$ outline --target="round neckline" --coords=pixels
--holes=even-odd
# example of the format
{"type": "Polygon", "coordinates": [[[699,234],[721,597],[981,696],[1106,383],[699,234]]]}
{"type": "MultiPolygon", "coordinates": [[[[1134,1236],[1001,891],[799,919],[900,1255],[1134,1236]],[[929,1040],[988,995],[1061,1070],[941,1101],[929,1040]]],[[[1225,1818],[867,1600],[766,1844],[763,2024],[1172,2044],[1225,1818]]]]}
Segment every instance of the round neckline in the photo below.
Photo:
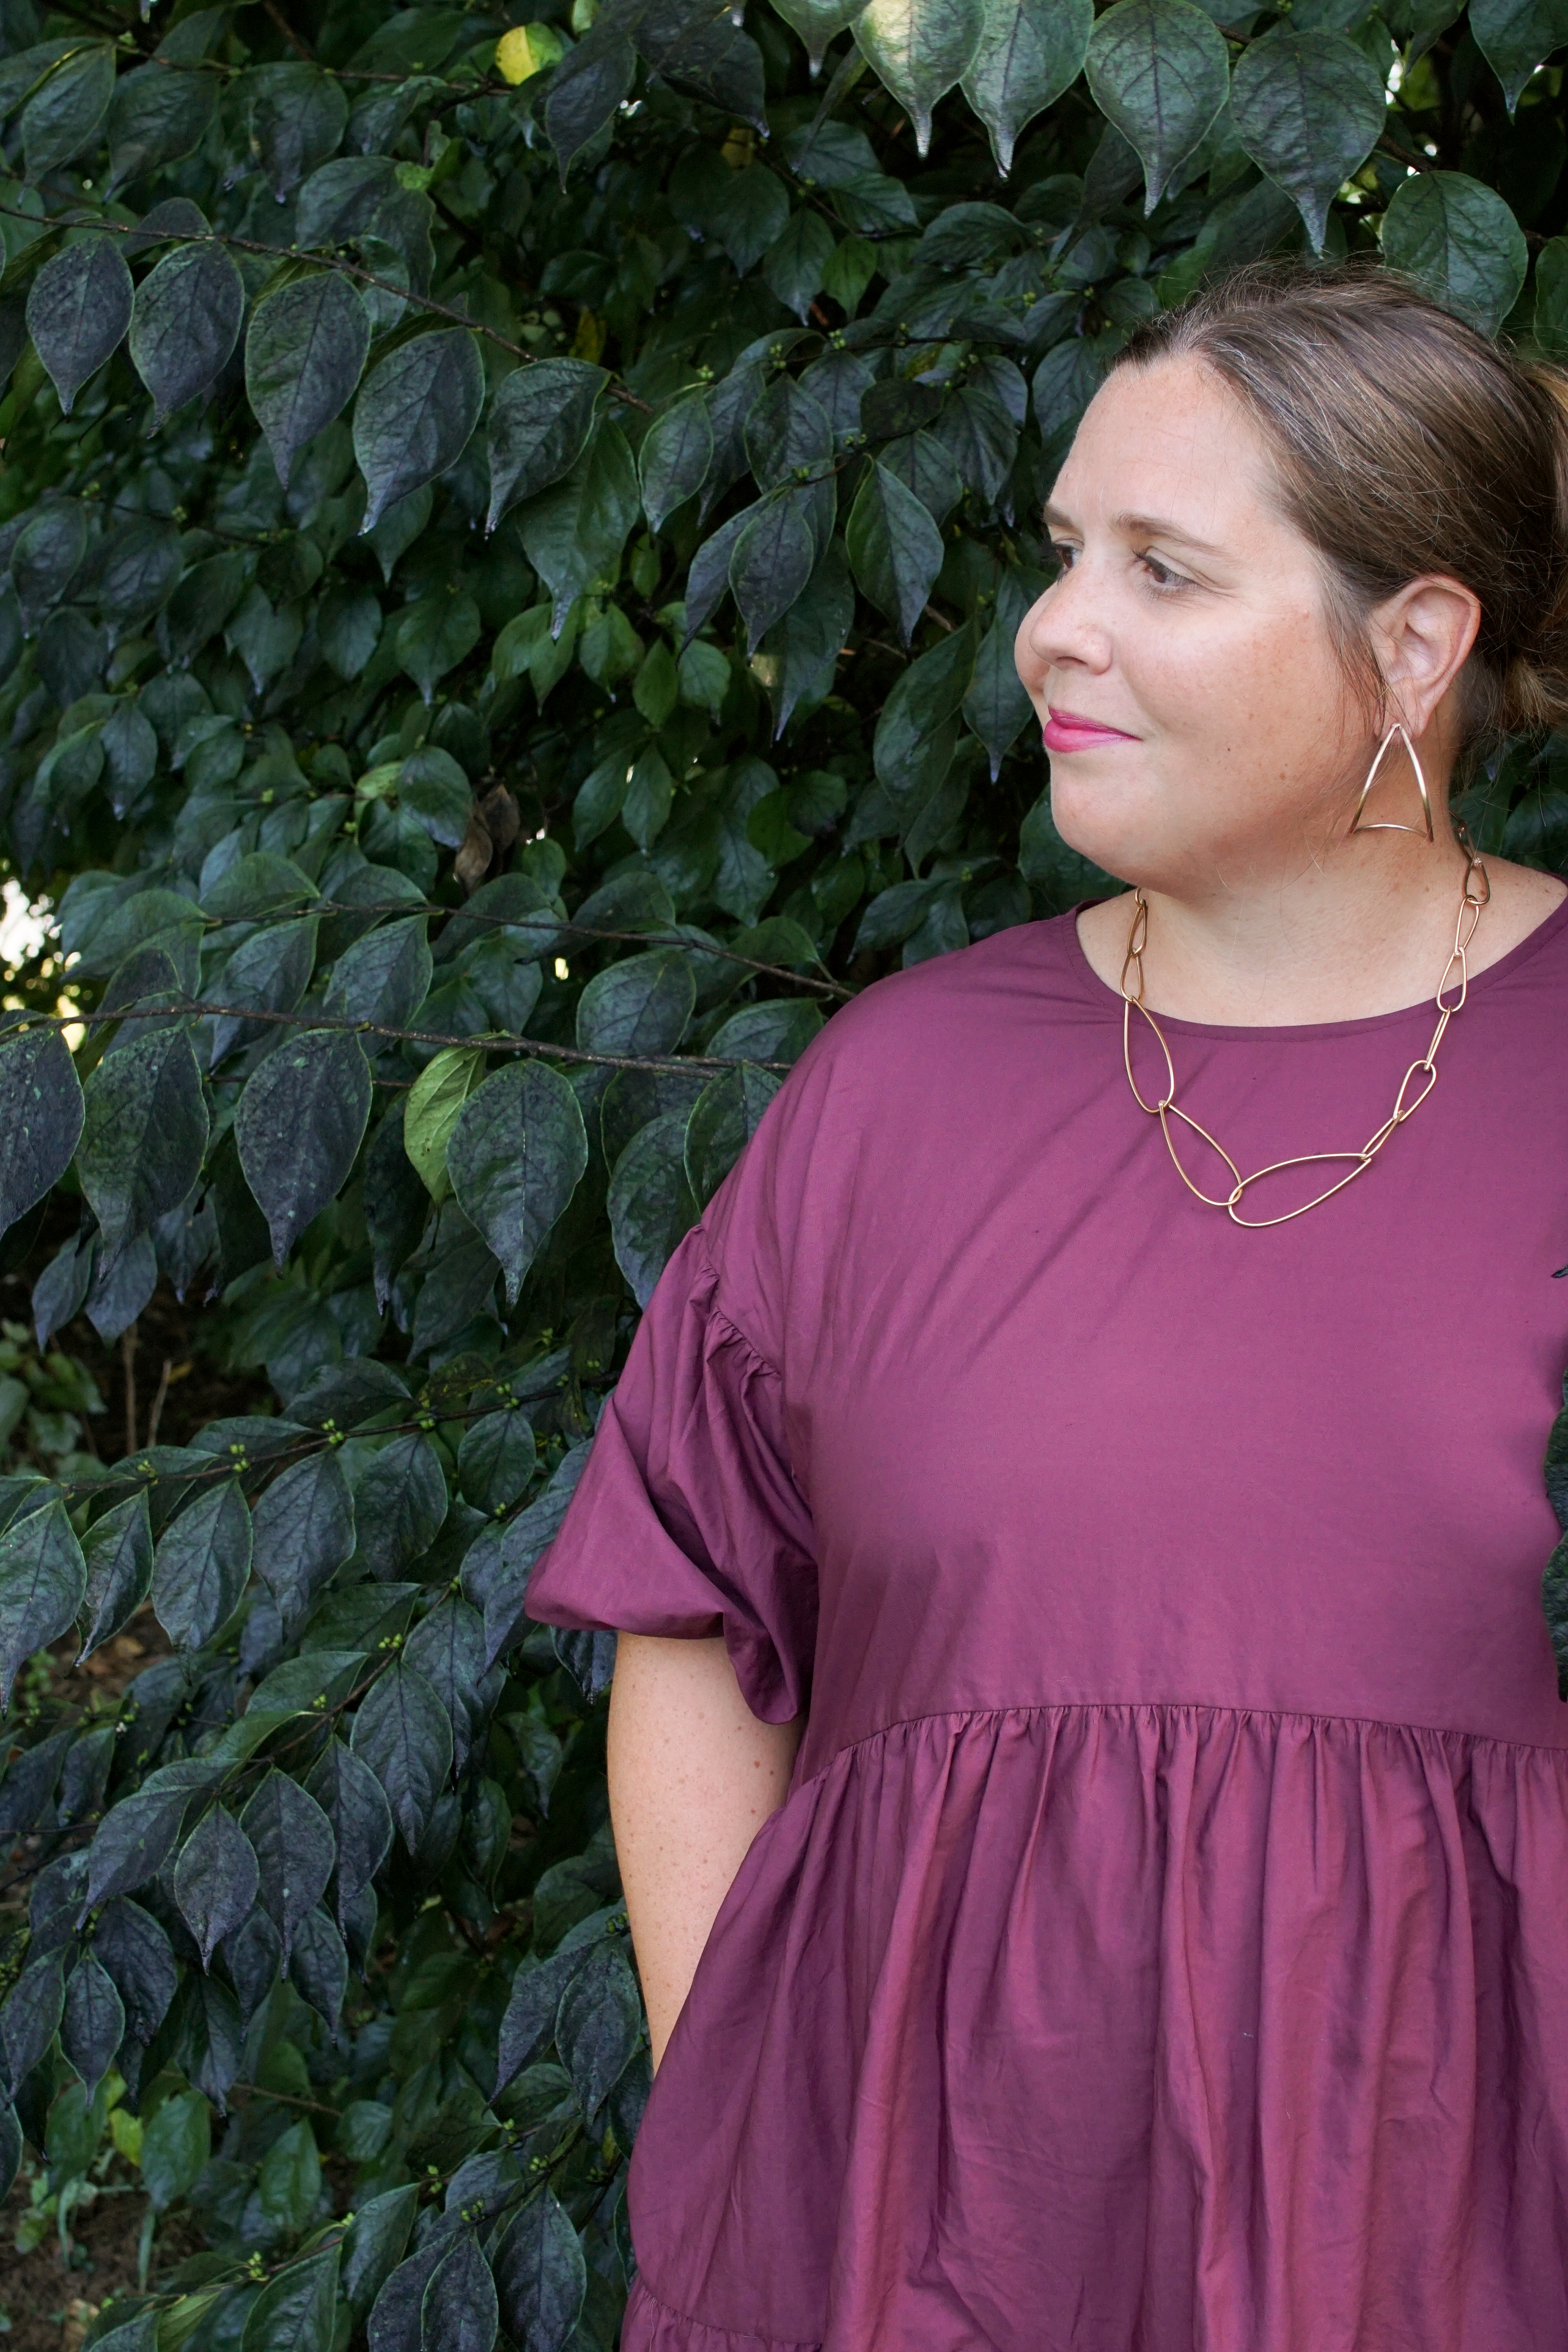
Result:
{"type": "MultiPolygon", "coordinates": [[[[1182,1034],[1205,1038],[1281,1041],[1308,1040],[1370,1033],[1433,1013],[1434,999],[1429,993],[1410,1004],[1376,1014],[1316,1023],[1235,1024],[1206,1023],[1161,1013],[1156,1016],[1162,1027],[1182,1034]]],[[[1469,997],[1486,991],[1492,981],[1509,976],[1561,932],[1568,929],[1568,898],[1567,895],[1521,940],[1469,981],[1469,997]]],[[[1101,978],[1087,957],[1078,929],[1078,914],[1099,900],[1079,900],[1058,919],[1064,930],[1069,961],[1082,992],[1103,1005],[1108,1016],[1119,1011],[1123,1001],[1119,991],[1101,978]]]]}

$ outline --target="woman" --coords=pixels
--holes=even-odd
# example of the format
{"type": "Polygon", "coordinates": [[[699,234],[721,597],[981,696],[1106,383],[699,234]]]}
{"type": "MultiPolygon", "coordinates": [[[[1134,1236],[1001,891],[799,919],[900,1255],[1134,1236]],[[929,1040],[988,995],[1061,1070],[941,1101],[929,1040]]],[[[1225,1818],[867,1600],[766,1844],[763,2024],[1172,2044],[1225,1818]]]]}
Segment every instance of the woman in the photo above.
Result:
{"type": "Polygon", "coordinates": [[[1042,721],[1061,834],[1133,890],[892,975],[821,1032],[663,1277],[529,1609],[549,1622],[623,1628],[610,1722],[614,1825],[660,2070],[630,2177],[639,2271],[624,2342],[657,2352],[1542,2352],[1568,2343],[1568,1739],[1539,1591],[1555,1532],[1540,1470],[1568,1345],[1568,947],[1563,884],[1463,846],[1448,814],[1449,778],[1480,738],[1568,711],[1568,431],[1555,390],[1387,276],[1282,270],[1236,279],[1141,331],[1088,409],[1048,517],[1063,571],[1019,628],[1018,667],[1042,721]]]}

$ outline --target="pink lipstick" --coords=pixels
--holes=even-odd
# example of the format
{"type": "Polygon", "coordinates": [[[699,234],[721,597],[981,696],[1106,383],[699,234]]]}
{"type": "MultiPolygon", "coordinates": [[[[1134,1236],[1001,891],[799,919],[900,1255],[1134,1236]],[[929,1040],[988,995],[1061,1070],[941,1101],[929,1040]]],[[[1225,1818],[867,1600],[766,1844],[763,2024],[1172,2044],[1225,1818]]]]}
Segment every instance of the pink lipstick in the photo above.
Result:
{"type": "Polygon", "coordinates": [[[1051,706],[1042,731],[1044,746],[1049,751],[1061,753],[1082,751],[1111,743],[1137,740],[1128,733],[1076,713],[1051,706]]]}

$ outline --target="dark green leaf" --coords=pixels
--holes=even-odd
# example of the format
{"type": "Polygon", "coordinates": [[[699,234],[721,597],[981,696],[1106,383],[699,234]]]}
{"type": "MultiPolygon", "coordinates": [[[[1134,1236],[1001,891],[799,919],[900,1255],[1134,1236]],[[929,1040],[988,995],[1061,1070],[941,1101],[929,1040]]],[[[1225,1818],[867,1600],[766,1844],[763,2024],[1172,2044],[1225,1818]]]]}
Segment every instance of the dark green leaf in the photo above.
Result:
{"type": "Polygon", "coordinates": [[[919,153],[924,158],[929,146],[932,110],[937,101],[968,70],[979,45],[983,26],[983,0],[871,0],[853,22],[854,43],[914,122],[919,153]]]}
{"type": "Polygon", "coordinates": [[[60,2029],[62,2051],[79,2074],[89,2100],[111,2064],[125,2035],[126,2021],[123,2006],[112,1979],[90,1948],[79,1959],[67,1985],[60,2029]]]}
{"type": "Polygon", "coordinates": [[[330,269],[298,278],[266,297],[256,307],[246,340],[246,394],[270,446],[279,480],[287,488],[298,453],[342,410],[359,384],[371,337],[370,318],[350,280],[330,269]]]}
{"type": "Polygon", "coordinates": [[[293,1465],[269,1485],[254,1507],[255,1568],[274,1596],[286,1631],[291,1633],[315,1596],[350,1556],[354,1548],[354,1514],[348,1486],[334,1454],[327,1451],[293,1465]]]}
{"type": "Polygon", "coordinates": [[[179,1853],[172,1881],[175,1902],[200,1950],[204,1968],[209,1967],[215,1946],[247,1916],[256,1900],[259,1875],[256,1858],[245,1832],[220,1803],[207,1812],[179,1853]]]}
{"type": "Polygon", "coordinates": [[[8,2090],[13,2095],[47,2051],[62,2020],[65,1989],[63,1955],[58,1951],[30,1961],[0,2006],[0,2050],[4,2053],[8,2090]]]}
{"type": "Polygon", "coordinates": [[[14,543],[9,566],[24,627],[30,632],[57,598],[64,594],[82,562],[89,542],[84,510],[75,501],[64,500],[47,507],[26,525],[14,543]]]}
{"type": "Polygon", "coordinates": [[[631,43],[615,34],[607,19],[606,26],[579,44],[555,70],[546,107],[546,124],[563,184],[574,159],[611,121],[631,89],[637,61],[631,43]]]}
{"type": "Polygon", "coordinates": [[[898,623],[906,646],[926,603],[943,562],[943,541],[925,507],[884,464],[873,463],[856,497],[846,530],[846,544],[856,580],[873,603],[898,623]]]}
{"type": "Polygon", "coordinates": [[[411,2184],[388,2190],[357,2204],[342,2248],[341,2289],[357,2320],[363,2318],[403,2251],[417,2207],[418,2188],[411,2184]]]}
{"type": "Polygon", "coordinates": [[[136,289],[130,331],[130,351],[134,366],[155,400],[159,422],[211,385],[231,356],[237,341],[245,306],[245,288],[232,258],[216,244],[193,243],[168,254],[136,289]]]}
{"type": "Polygon", "coordinates": [[[351,1169],[369,1118],[372,1083],[361,1046],[350,1033],[318,1030],[295,1034],[267,1059],[246,1085],[235,1120],[235,1134],[246,1179],[268,1223],[276,1261],[280,1266],[297,1238],[341,1188],[351,1169]]]}
{"type": "Polygon", "coordinates": [[[58,1030],[38,1029],[0,1043],[0,1230],[11,1226],[44,1198],[68,1170],[82,1133],[84,1116],[82,1093],[68,1048],[58,1030]]]}
{"type": "Polygon", "coordinates": [[[115,351],[131,323],[133,289],[130,272],[112,238],[96,236],[68,247],[40,268],[27,295],[26,318],[36,349],[58,394],[62,409],[68,415],[77,391],[115,351]]]}
{"type": "Polygon", "coordinates": [[[308,1787],[330,1822],[336,1844],[335,1903],[341,1922],[371,1884],[385,1859],[392,1839],[392,1823],[385,1794],[373,1771],[342,1740],[335,1738],[328,1743],[310,1772],[308,1787]]]}
{"type": "Polygon", "coordinates": [[[637,2047],[642,2032],[642,2007],[631,1966],[621,1939],[607,1939],[594,1949],[562,1993],[556,2022],[556,2040],[585,2116],[594,2116],[637,2047]]]}
{"type": "Polygon", "coordinates": [[[473,651],[482,633],[481,614],[475,600],[463,592],[441,591],[411,605],[397,624],[396,646],[401,666],[419,688],[425,703],[431,703],[437,683],[473,651]]]}
{"type": "Polygon", "coordinates": [[[678,1112],[654,1120],[642,1129],[623,1151],[612,1176],[609,1192],[609,1213],[615,1255],[640,1307],[646,1307],[655,1284],[676,1244],[698,1216],[698,1205],[686,1177],[685,1160],[685,1119],[678,1112]]]}
{"type": "MultiPolygon", "coordinates": [[[[557,1220],[561,1216],[587,1165],[588,1145],[580,1108],[567,1080],[540,1062],[530,1059],[513,1064],[486,1080],[464,1104],[446,1144],[446,1164],[458,1202],[504,1269],[508,1305],[515,1303],[524,1277],[557,1220]]],[[[599,976],[606,982],[629,971],[625,961],[599,976]]],[[[598,1001],[607,1028],[615,1018],[602,992],[598,1001]]],[[[681,958],[671,956],[667,962],[682,969],[688,990],[691,979],[681,958]]],[[[650,1018],[651,992],[644,992],[641,1019],[650,1018]]],[[[623,1026],[632,1016],[620,998],[623,1026]]],[[[640,965],[653,959],[630,959],[640,965]]]]}
{"type": "Polygon", "coordinates": [[[382,613],[377,598],[368,588],[344,584],[329,591],[317,612],[318,642],[324,658],[342,680],[350,681],[361,675],[377,646],[382,625],[382,613]]]}
{"type": "Polygon", "coordinates": [[[427,919],[421,915],[385,924],[349,949],[336,965],[327,996],[327,1007],[351,1019],[394,1026],[408,1025],[428,993],[433,966],[426,937],[427,919]]]}
{"type": "Polygon", "coordinates": [[[1097,105],[1142,159],[1145,176],[1145,213],[1153,212],[1177,168],[1204,138],[1227,97],[1228,71],[1226,46],[1211,17],[1191,0],[1118,0],[1095,24],[1087,48],[1087,78],[1097,105]]]}
{"type": "Polygon", "coordinates": [[[92,1948],[113,1979],[125,2010],[131,2032],[143,2044],[151,2043],[173,1999],[178,1980],[172,1949],[162,1926],[140,1906],[122,1896],[106,1903],[99,1917],[92,1948]]]}
{"type": "Polygon", "coordinates": [[[86,1588],[86,1569],[81,1549],[58,1500],[14,1522],[0,1538],[0,1713],[8,1705],[14,1679],[28,1657],[66,1631],[79,1611],[86,1588]]]}
{"type": "Polygon", "coordinates": [[[518,520],[526,552],[552,595],[552,629],[559,631],[574,601],[599,582],[612,579],[624,542],[641,510],[636,474],[626,439],[617,426],[601,420],[583,457],[564,479],[532,501],[518,520]]]}
{"type": "Polygon", "coordinates": [[[781,1081],[772,1073],[744,1066],[712,1077],[690,1112],[685,1127],[684,1155],[688,1184],[699,1208],[706,1204],[743,1150],[781,1081]]]}
{"type": "Polygon", "coordinates": [[[1539,66],[1568,41],[1568,13],[1562,0],[1472,0],[1468,20],[1469,32],[1500,82],[1510,115],[1513,115],[1521,93],[1539,66]]]}
{"type": "Polygon", "coordinates": [[[340,2249],[333,2243],[305,2258],[284,2266],[265,2284],[246,2315],[240,2352],[331,2352],[337,2307],[340,2249]]]}
{"type": "Polygon", "coordinates": [[[393,350],[366,378],[356,404],[353,431],[355,457],[365,478],[369,497],[362,530],[370,531],[391,507],[449,468],[462,454],[477,423],[484,396],[484,373],[475,338],[460,327],[423,334],[393,350]]]}
{"type": "Polygon", "coordinates": [[[638,459],[643,507],[652,528],[659,530],[670,515],[701,489],[713,458],[714,438],[706,398],[698,392],[683,396],[654,421],[643,441],[638,459]]]}
{"type": "Polygon", "coordinates": [[[471,1738],[482,1727],[486,1710],[479,1688],[486,1672],[486,1649],[483,1619],[479,1612],[464,1601],[448,1595],[412,1630],[403,1647],[404,1661],[423,1675],[442,1702],[453,1728],[455,1772],[460,1780],[467,1765],[471,1738]]]}
{"type": "Polygon", "coordinates": [[[348,1989],[349,1959],[343,1937],[324,1909],[319,1906],[305,1916],[297,1932],[290,1958],[290,1979],[309,2005],[325,2020],[331,2034],[337,2037],[348,1989]]]}
{"type": "Polygon", "coordinates": [[[340,81],[313,64],[289,62],[256,68],[246,74],[242,86],[249,147],[276,196],[281,199],[330,154],[339,143],[347,120],[348,101],[340,81]]]}
{"type": "Polygon", "coordinates": [[[497,1513],[517,1500],[529,1481],[537,1463],[537,1446],[531,1423],[522,1409],[508,1409],[486,1414],[471,1423],[461,1442],[458,1455],[459,1480],[465,1498],[487,1514],[497,1513]]]}
{"type": "Polygon", "coordinates": [[[752,665],[773,699],[775,736],[781,736],[798,709],[814,709],[831,690],[837,663],[853,618],[853,589],[842,542],[835,537],[829,543],[804,590],[788,613],[768,633],[752,665]]]}
{"type": "Polygon", "coordinates": [[[489,2268],[473,2231],[463,2227],[447,2241],[447,2249],[425,2285],[421,2306],[421,2343],[426,2352],[492,2352],[498,2328],[497,2293],[489,2268]]]}
{"type": "Polygon", "coordinates": [[[487,436],[491,489],[486,529],[491,531],[509,507],[532,498],[559,479],[576,462],[589,434],[600,394],[609,379],[604,370],[579,360],[541,361],[515,372],[503,382],[493,404],[487,436]]]}
{"type": "Polygon", "coordinates": [[[1016,140],[1025,125],[1069,89],[1083,67],[1093,21],[1092,0],[983,0],[980,40],[963,77],[963,92],[988,130],[998,168],[1004,175],[1010,171],[1016,140]]]}
{"type": "Polygon", "coordinates": [[[421,2307],[426,2283],[447,2252],[447,2238],[438,2237],[428,2240],[389,2273],[378,2292],[366,2326],[370,2352],[422,2352],[421,2307]]]}
{"type": "Polygon", "coordinates": [[[86,1627],[78,1664],[120,1630],[149,1593],[154,1559],[146,1494],[141,1491],[115,1505],[90,1526],[81,1542],[88,1576],[80,1612],[86,1627]]]}
{"type": "Polygon", "coordinates": [[[149,63],[118,78],[109,109],[108,125],[110,167],[105,193],[108,196],[150,172],[188,155],[199,146],[214,117],[218,86],[216,75],[171,69],[165,65],[149,63]]]}
{"type": "Polygon", "coordinates": [[[131,1893],[155,1877],[174,1844],[192,1791],[188,1782],[152,1786],[117,1801],[96,1832],[89,1853],[88,1904],[95,1908],[113,1896],[131,1893]]]}
{"type": "Polygon", "coordinates": [[[509,2340],[534,2352],[565,2352],[576,2331],[586,2292],[587,2273],[580,2239],[548,2182],[507,2223],[493,2247],[491,2257],[502,2325],[509,2340]]]}
{"type": "Polygon", "coordinates": [[[166,2210],[187,2192],[209,2162],[210,2126],[208,2104],[198,2093],[189,2090],[173,2094],[162,2101],[143,2129],[141,2158],[141,2180],[155,2211],[166,2210]]]}
{"type": "Polygon", "coordinates": [[[439,1458],[424,1435],[416,1431],[392,1439],[379,1450],[360,1477],[354,1496],[357,1543],[353,1559],[356,1569],[380,1580],[396,1577],[403,1567],[421,1557],[439,1533],[447,1511],[447,1490],[439,1458]]]}
{"type": "Polygon", "coordinates": [[[393,1821],[411,1853],[416,1849],[431,1811],[451,1772],[454,1750],[452,1724],[441,1699],[423,1675],[400,1661],[379,1678],[362,1701],[353,1722],[352,1752],[372,1770],[387,1797],[393,1821]]]}
{"type": "Polygon", "coordinates": [[[1524,283],[1528,261],[1525,239],[1507,204],[1494,191],[1462,173],[1429,171],[1401,182],[1385,216],[1383,248],[1387,262],[1414,278],[1439,303],[1487,334],[1495,333],[1524,283]]]}
{"type": "Polygon", "coordinates": [[[259,1868],[259,1901],[279,1936],[283,1966],[287,1969],[294,1935],[301,1922],[320,1900],[332,1874],[336,1853],[330,1824],[322,1809],[308,1792],[280,1769],[269,1770],[241,1814],[240,1824],[254,1849],[259,1868]]]}
{"type": "Polygon", "coordinates": [[[89,1079],[78,1165],[83,1189],[98,1217],[108,1253],[116,1253],[186,1197],[199,1174],[209,1129],[199,1070],[187,1035],[172,1028],[130,1044],[103,1060],[89,1079]]]}
{"type": "Polygon", "coordinates": [[[98,145],[115,84],[114,51],[106,42],[78,49],[50,74],[26,106],[22,117],[23,149],[27,179],[34,182],[98,145]]]}
{"type": "Polygon", "coordinates": [[[1258,164],[1296,201],[1316,251],[1323,250],[1328,209],[1337,191],[1364,161],[1383,131],[1386,109],[1382,76],[1363,49],[1343,34],[1320,30],[1298,32],[1281,24],[1249,47],[1236,66],[1231,92],[1231,113],[1243,147],[1258,164]]]}
{"type": "Polygon", "coordinates": [[[230,1476],[208,1485],[159,1538],[153,1557],[152,1605],[159,1621],[178,1648],[198,1648],[206,1643],[233,1613],[243,1592],[252,1559],[252,1525],[237,1478],[230,1476]]]}
{"type": "MultiPolygon", "coordinates": [[[[287,2127],[269,2147],[259,2167],[256,2184],[257,2200],[264,2217],[280,2235],[292,2238],[299,2234],[313,2217],[321,2189],[321,2168],[310,2121],[302,2118],[287,2127]]],[[[298,2305],[290,2304],[290,2319],[298,2305]]]]}
{"type": "Polygon", "coordinates": [[[766,500],[737,538],[727,564],[729,583],[747,626],[747,652],[752,653],[766,632],[788,614],[809,583],[817,555],[807,516],[811,491],[793,489],[766,500]]]}

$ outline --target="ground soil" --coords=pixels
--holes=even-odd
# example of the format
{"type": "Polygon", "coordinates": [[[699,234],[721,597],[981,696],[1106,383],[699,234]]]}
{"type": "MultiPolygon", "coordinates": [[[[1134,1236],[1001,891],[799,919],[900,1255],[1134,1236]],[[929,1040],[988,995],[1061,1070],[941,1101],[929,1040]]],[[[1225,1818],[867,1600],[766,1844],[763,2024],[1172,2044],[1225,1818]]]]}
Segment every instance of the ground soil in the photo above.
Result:
{"type": "MultiPolygon", "coordinates": [[[[100,2196],[90,2207],[78,2207],[70,2217],[71,2253],[64,2263],[57,2231],[25,2256],[16,2251],[16,2228],[29,2201],[29,2182],[25,2172],[0,2210],[0,2311],[9,2322],[9,2332],[0,2337],[5,2352],[78,2352],[85,2334],[111,2294],[136,2292],[139,2242],[146,2208],[145,2197],[132,2187],[100,2196]]],[[[152,2263],[154,2284],[199,2244],[199,2240],[177,2216],[170,2216],[162,2228],[152,2263]]]]}

